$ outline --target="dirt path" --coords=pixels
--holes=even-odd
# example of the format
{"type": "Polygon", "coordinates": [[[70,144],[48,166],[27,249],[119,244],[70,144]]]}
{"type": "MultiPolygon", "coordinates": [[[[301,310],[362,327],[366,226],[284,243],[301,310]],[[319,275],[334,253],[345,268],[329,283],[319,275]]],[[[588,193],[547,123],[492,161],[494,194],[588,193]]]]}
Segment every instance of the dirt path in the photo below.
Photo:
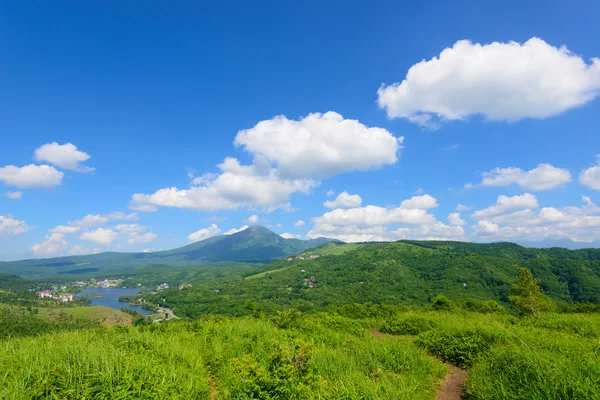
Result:
{"type": "MultiPolygon", "coordinates": [[[[451,364],[445,364],[444,364],[448,372],[442,381],[437,395],[436,400],[461,400],[464,393],[466,380],[468,375],[467,371],[461,369],[451,364]]],[[[370,332],[376,340],[385,335],[377,329],[372,329],[370,332]]]]}
{"type": "Polygon", "coordinates": [[[436,399],[439,400],[458,400],[462,399],[462,395],[464,394],[465,384],[467,377],[467,372],[451,364],[446,364],[446,368],[448,369],[448,373],[443,380],[438,392],[436,399]]]}

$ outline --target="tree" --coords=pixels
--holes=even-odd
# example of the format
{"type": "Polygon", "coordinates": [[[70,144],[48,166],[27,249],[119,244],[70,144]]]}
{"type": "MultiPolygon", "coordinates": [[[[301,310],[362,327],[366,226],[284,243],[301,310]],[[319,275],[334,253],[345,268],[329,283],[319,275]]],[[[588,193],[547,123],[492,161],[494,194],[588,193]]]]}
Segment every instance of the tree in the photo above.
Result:
{"type": "Polygon", "coordinates": [[[534,278],[530,270],[526,268],[519,268],[519,273],[513,285],[513,291],[514,295],[509,296],[509,300],[516,305],[522,314],[530,314],[537,316],[540,312],[553,310],[555,304],[544,294],[539,286],[539,281],[534,278]]]}

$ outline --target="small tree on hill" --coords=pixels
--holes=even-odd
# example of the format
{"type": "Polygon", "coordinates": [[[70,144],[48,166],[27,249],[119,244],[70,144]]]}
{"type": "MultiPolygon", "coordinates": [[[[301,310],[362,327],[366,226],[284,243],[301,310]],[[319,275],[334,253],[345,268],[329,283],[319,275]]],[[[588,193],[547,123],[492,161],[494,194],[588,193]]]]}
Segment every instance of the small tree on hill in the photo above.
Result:
{"type": "Polygon", "coordinates": [[[554,304],[551,299],[544,295],[541,289],[538,285],[539,281],[535,279],[529,269],[525,268],[519,268],[519,273],[513,285],[513,291],[514,295],[509,296],[510,301],[516,305],[522,314],[530,314],[536,316],[541,312],[545,311],[549,311],[554,308],[554,304]]]}

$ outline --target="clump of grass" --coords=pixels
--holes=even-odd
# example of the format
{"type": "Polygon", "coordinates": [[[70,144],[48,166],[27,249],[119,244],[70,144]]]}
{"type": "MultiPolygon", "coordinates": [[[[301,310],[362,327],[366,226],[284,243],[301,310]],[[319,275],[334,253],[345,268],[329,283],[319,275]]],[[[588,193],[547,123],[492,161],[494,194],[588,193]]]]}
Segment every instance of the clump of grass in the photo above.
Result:
{"type": "Polygon", "coordinates": [[[499,335],[495,333],[481,329],[468,329],[464,330],[430,330],[418,335],[415,341],[418,345],[426,349],[430,353],[446,361],[463,368],[469,367],[487,350],[500,339],[499,335]]]}
{"type": "Polygon", "coordinates": [[[476,364],[470,372],[467,388],[467,398],[471,400],[500,400],[508,399],[531,400],[545,399],[568,400],[600,399],[600,365],[596,355],[591,354],[587,355],[580,354],[574,359],[547,351],[533,350],[521,344],[509,344],[492,349],[481,361],[476,364]]]}
{"type": "Polygon", "coordinates": [[[399,316],[390,320],[386,320],[380,329],[384,333],[396,335],[416,335],[433,329],[437,327],[437,324],[430,319],[418,316],[399,316]]]}

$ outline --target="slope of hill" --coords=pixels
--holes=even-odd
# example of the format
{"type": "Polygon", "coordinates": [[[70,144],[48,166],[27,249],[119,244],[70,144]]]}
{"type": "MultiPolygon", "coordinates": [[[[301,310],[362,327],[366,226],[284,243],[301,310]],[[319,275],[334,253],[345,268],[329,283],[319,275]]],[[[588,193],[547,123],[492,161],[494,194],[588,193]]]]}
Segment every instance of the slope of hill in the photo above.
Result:
{"type": "Polygon", "coordinates": [[[228,261],[248,263],[264,263],[277,259],[300,253],[329,241],[331,239],[322,238],[310,240],[286,239],[261,226],[252,226],[242,231],[229,235],[216,236],[175,249],[164,251],[145,253],[124,253],[110,252],[80,256],[71,256],[42,259],[36,259],[8,262],[0,262],[0,272],[29,277],[47,277],[65,274],[75,276],[109,274],[117,274],[122,272],[135,270],[149,265],[160,264],[177,266],[194,265],[203,263],[228,261]]]}
{"type": "MultiPolygon", "coordinates": [[[[267,312],[293,307],[305,311],[318,311],[340,304],[371,302],[375,303],[420,305],[428,303],[435,296],[442,294],[452,299],[470,299],[507,301],[518,267],[523,266],[530,269],[546,293],[559,302],[600,303],[600,250],[530,249],[510,243],[481,244],[453,242],[400,241],[395,243],[329,244],[310,250],[307,254],[321,255],[319,258],[292,261],[278,260],[246,274],[247,279],[229,279],[210,282],[187,291],[168,291],[160,294],[177,314],[195,317],[205,312],[245,314],[250,311],[243,301],[252,300],[267,312]]],[[[157,298],[151,301],[163,301],[157,298]]]]}
{"type": "Polygon", "coordinates": [[[0,289],[6,290],[7,289],[18,291],[19,290],[25,290],[36,285],[32,282],[22,278],[18,276],[0,273],[0,289]]]}

